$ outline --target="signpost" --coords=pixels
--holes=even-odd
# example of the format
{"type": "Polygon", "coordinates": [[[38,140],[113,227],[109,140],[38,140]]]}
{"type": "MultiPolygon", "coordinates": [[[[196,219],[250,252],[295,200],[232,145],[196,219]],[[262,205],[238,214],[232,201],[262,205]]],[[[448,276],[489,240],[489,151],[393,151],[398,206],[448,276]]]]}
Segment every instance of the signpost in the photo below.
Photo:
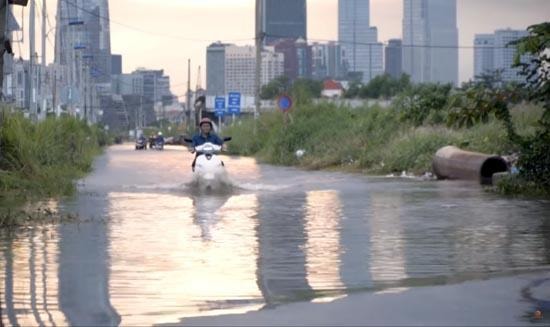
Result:
{"type": "Polygon", "coordinates": [[[218,125],[220,129],[220,133],[221,131],[221,120],[222,118],[225,114],[225,97],[216,97],[215,100],[215,114],[218,118],[218,125]]]}
{"type": "Polygon", "coordinates": [[[292,107],[293,104],[292,100],[289,95],[283,94],[277,98],[277,105],[281,111],[285,112],[289,111],[292,107]]]}
{"type": "Polygon", "coordinates": [[[229,92],[228,97],[228,112],[232,114],[232,121],[234,122],[235,118],[235,114],[236,115],[240,114],[241,106],[241,93],[237,92],[229,92]]]}
{"type": "Polygon", "coordinates": [[[293,103],[291,97],[285,94],[281,94],[277,99],[276,102],[279,109],[283,112],[284,116],[284,122],[285,126],[287,124],[289,112],[292,107],[293,103]]]}

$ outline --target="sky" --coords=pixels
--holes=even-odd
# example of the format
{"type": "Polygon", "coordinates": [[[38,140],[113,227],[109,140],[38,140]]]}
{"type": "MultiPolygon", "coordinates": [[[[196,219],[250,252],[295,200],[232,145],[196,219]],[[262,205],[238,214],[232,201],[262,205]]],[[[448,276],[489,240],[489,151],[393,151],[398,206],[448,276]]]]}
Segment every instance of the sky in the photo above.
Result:
{"type": "MultiPolygon", "coordinates": [[[[206,46],[217,40],[242,45],[254,43],[254,10],[255,0],[110,0],[111,38],[112,54],[122,54],[123,73],[129,73],[140,66],[150,69],[164,69],[166,75],[170,76],[173,94],[183,95],[187,87],[187,60],[191,59],[191,88],[195,90],[199,68],[201,69],[201,85],[205,87],[206,46]]],[[[457,0],[457,17],[460,46],[472,47],[475,33],[492,33],[497,29],[507,28],[524,29],[530,25],[550,20],[550,0],[457,0]]],[[[338,0],[307,0],[308,20],[308,40],[313,41],[337,40],[337,14],[338,0]]],[[[370,25],[378,27],[379,41],[384,42],[392,38],[401,38],[402,32],[403,0],[371,0],[370,25]]],[[[469,80],[473,74],[473,48],[464,48],[459,51],[459,78],[461,82],[469,80]]],[[[51,23],[55,25],[55,10],[58,0],[46,0],[51,23]]],[[[28,45],[21,43],[13,46],[16,54],[28,59],[28,45]]],[[[47,61],[52,62],[54,31],[49,33],[47,61]]],[[[21,11],[16,9],[15,14],[21,24],[21,11]]],[[[23,24],[27,30],[28,24],[28,17],[23,24]]],[[[36,0],[40,6],[44,0],[36,0]]],[[[23,14],[28,13],[28,7],[23,14]]]]}

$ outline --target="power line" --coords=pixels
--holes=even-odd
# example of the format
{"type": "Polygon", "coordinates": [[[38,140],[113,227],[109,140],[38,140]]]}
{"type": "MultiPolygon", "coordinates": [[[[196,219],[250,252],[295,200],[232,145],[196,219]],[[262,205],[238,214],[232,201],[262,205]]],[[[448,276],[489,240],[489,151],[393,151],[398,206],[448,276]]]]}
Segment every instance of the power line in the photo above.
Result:
{"type": "MultiPolygon", "coordinates": [[[[83,12],[87,13],[93,16],[104,20],[110,23],[112,23],[143,33],[170,38],[181,40],[199,42],[214,42],[218,40],[212,40],[200,39],[188,38],[176,35],[169,34],[150,31],[145,30],[134,26],[112,20],[110,17],[106,17],[96,13],[88,10],[79,6],[75,3],[68,0],[58,0],[72,6],[83,12]]],[[[248,38],[244,39],[227,40],[224,42],[236,42],[253,40],[253,38],[248,38]]]]}
{"type": "MultiPolygon", "coordinates": [[[[489,48],[496,49],[510,49],[506,46],[501,47],[495,46],[487,46],[479,47],[475,46],[447,45],[431,45],[409,44],[403,44],[397,47],[408,48],[423,48],[456,49],[476,49],[481,48],[485,49],[489,48]]],[[[349,44],[354,45],[359,45],[372,46],[379,45],[388,46],[390,42],[375,42],[341,41],[327,39],[323,39],[309,38],[308,41],[319,42],[325,42],[332,43],[340,45],[345,45],[349,44]]],[[[269,34],[265,34],[266,37],[270,37],[284,39],[288,39],[288,36],[269,34]]]]}

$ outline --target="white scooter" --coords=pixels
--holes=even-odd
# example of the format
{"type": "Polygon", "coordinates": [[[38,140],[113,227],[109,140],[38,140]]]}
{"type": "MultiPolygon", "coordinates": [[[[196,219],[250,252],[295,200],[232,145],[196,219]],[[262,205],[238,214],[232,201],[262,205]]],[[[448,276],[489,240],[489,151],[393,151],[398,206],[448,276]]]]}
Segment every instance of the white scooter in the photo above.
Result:
{"type": "MultiPolygon", "coordinates": [[[[194,148],[193,150],[198,153],[195,163],[193,178],[193,184],[199,187],[200,190],[218,191],[231,185],[223,162],[217,155],[222,150],[222,146],[208,142],[194,148]]],[[[226,137],[223,142],[230,141],[231,137],[226,137]]],[[[188,142],[192,142],[190,139],[184,139],[188,142]]]]}

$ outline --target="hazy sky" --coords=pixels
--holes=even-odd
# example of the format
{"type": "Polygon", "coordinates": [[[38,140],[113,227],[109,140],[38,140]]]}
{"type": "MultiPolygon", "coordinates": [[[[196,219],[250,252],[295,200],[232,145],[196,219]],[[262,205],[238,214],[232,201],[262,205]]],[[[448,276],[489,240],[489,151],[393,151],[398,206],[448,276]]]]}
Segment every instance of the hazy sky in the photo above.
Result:
{"type": "MultiPolygon", "coordinates": [[[[112,52],[123,56],[123,71],[127,74],[139,66],[154,69],[164,69],[171,79],[172,91],[179,96],[185,93],[187,78],[187,58],[192,60],[191,85],[194,90],[197,80],[198,65],[201,65],[202,85],[205,86],[205,68],[206,46],[216,40],[235,43],[240,45],[253,44],[254,30],[254,8],[255,0],[110,0],[111,32],[111,44],[112,52]]],[[[506,28],[523,29],[532,24],[550,20],[550,0],[458,0],[458,12],[459,46],[473,46],[473,38],[475,33],[492,33],[495,29],[506,28]]],[[[312,41],[337,40],[337,0],[308,0],[308,38],[312,41]]],[[[379,34],[379,41],[384,42],[391,38],[401,38],[402,30],[403,0],[371,0],[371,25],[377,26],[379,34]]],[[[460,58],[459,69],[461,82],[470,79],[473,73],[473,49],[461,49],[459,53],[460,58]]],[[[55,25],[55,8],[58,1],[46,0],[51,22],[55,25]]],[[[28,45],[22,44],[21,52],[26,59],[28,45]]],[[[48,62],[52,61],[53,49],[48,49],[48,62]]],[[[17,55],[20,51],[18,46],[14,46],[17,55]]],[[[16,12],[16,16],[21,20],[21,14],[16,12]]],[[[24,25],[28,28],[28,19],[24,25]]],[[[44,0],[37,0],[40,4],[44,0]]],[[[52,44],[54,32],[51,36],[52,44]]]]}

